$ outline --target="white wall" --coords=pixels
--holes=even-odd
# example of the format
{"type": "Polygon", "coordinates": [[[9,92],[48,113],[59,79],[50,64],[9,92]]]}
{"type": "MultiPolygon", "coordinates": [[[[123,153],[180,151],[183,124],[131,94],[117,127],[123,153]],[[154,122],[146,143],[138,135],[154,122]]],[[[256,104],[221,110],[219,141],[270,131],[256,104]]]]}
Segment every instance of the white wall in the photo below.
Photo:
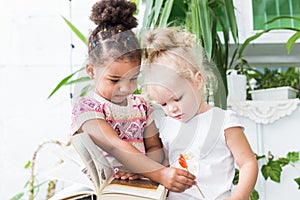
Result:
{"type": "MultiPolygon", "coordinates": [[[[245,126],[245,133],[255,153],[259,155],[267,155],[269,151],[274,155],[276,160],[280,157],[286,157],[288,152],[299,151],[299,145],[300,137],[299,132],[300,110],[300,103],[298,107],[289,115],[281,117],[280,119],[268,124],[259,124],[244,116],[240,116],[240,120],[245,126]]],[[[293,167],[290,165],[284,167],[281,176],[280,183],[276,183],[268,178],[267,182],[263,177],[262,174],[259,170],[259,177],[256,185],[256,189],[259,193],[261,200],[280,200],[284,199],[291,200],[296,200],[300,199],[300,191],[297,184],[294,179],[300,177],[300,164],[298,161],[293,167]]],[[[265,160],[263,159],[259,161],[260,167],[265,164],[265,160]]],[[[266,113],[271,113],[272,110],[276,115],[276,109],[266,110],[266,113]]]]}
{"type": "MultiPolygon", "coordinates": [[[[0,114],[0,198],[4,200],[9,199],[16,194],[23,191],[23,187],[29,178],[29,171],[24,169],[24,165],[30,160],[34,151],[41,142],[50,139],[56,139],[62,141],[66,141],[69,131],[71,108],[71,101],[69,97],[70,87],[65,87],[47,101],[47,98],[58,82],[71,73],[71,63],[74,72],[82,64],[86,56],[86,46],[75,37],[71,37],[71,31],[62,19],[61,14],[71,20],[86,35],[93,26],[88,18],[92,4],[97,1],[37,0],[0,0],[0,89],[1,93],[0,114]],[[76,49],[70,48],[71,38],[76,49]],[[72,11],[70,16],[70,7],[72,11]]],[[[53,148],[49,145],[41,151],[40,159],[51,160],[53,148]]],[[[38,156],[37,172],[40,173],[47,168],[49,162],[39,162],[38,156]]],[[[45,199],[43,190],[36,199],[45,199]]]]}

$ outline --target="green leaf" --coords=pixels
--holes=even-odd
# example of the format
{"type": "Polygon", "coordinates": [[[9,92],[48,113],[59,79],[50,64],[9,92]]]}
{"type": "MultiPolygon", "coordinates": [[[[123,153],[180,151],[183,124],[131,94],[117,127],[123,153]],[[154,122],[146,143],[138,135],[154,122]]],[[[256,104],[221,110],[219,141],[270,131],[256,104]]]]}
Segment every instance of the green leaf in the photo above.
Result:
{"type": "Polygon", "coordinates": [[[233,181],[232,180],[233,185],[237,185],[239,180],[239,169],[235,168],[235,173],[233,181]]]}
{"type": "Polygon", "coordinates": [[[287,42],[286,47],[289,54],[291,50],[296,42],[300,37],[300,31],[296,33],[289,38],[287,42]]]}
{"type": "Polygon", "coordinates": [[[300,177],[296,178],[293,180],[298,184],[298,188],[300,191],[300,177]]]}
{"type": "Polygon", "coordinates": [[[169,18],[173,5],[174,0],[166,0],[162,13],[158,27],[167,27],[167,22],[169,18]]]}
{"type": "Polygon", "coordinates": [[[33,186],[33,189],[37,189],[41,187],[43,185],[47,183],[47,181],[43,181],[43,182],[37,185],[33,186]]]}
{"type": "Polygon", "coordinates": [[[29,180],[27,181],[26,182],[24,186],[25,189],[29,184],[29,180]]]}
{"type": "Polygon", "coordinates": [[[48,97],[48,99],[59,89],[64,85],[67,85],[69,80],[76,74],[80,71],[81,71],[85,68],[83,67],[78,70],[74,72],[68,76],[64,78],[64,79],[59,82],[59,83],[55,88],[50,94],[48,97]]]}
{"type": "Polygon", "coordinates": [[[238,29],[236,20],[236,16],[235,15],[233,1],[231,0],[223,0],[224,1],[225,9],[225,10],[229,24],[232,35],[235,43],[238,43],[238,29]]]}
{"type": "Polygon", "coordinates": [[[285,19],[292,19],[298,21],[300,21],[300,18],[299,18],[292,16],[277,16],[279,17],[275,17],[270,20],[269,20],[263,24],[265,25],[270,24],[278,20],[285,19]]]}
{"type": "Polygon", "coordinates": [[[62,17],[67,24],[71,29],[78,37],[85,45],[87,45],[87,41],[85,37],[72,23],[64,17],[62,15],[62,17]]]}
{"type": "Polygon", "coordinates": [[[163,0],[157,0],[155,1],[154,10],[155,10],[153,20],[152,18],[152,23],[153,25],[157,24],[158,18],[159,20],[159,15],[161,12],[160,13],[163,4],[163,0]]]}
{"type": "Polygon", "coordinates": [[[86,85],[86,86],[82,88],[80,95],[80,97],[82,97],[86,95],[89,91],[92,91],[90,90],[94,87],[90,84],[86,85]]]}
{"type": "Polygon", "coordinates": [[[19,200],[24,196],[24,192],[20,192],[22,193],[19,193],[11,198],[10,200],[19,200]]]}
{"type": "Polygon", "coordinates": [[[25,165],[24,168],[27,169],[30,167],[31,163],[30,159],[25,165]]]}
{"type": "Polygon", "coordinates": [[[258,38],[265,33],[269,32],[271,30],[266,30],[259,32],[252,36],[247,38],[241,46],[238,52],[238,58],[241,58],[244,50],[248,45],[249,43],[258,38]]]}
{"type": "Polygon", "coordinates": [[[252,36],[246,39],[244,43],[241,46],[238,52],[238,58],[241,58],[244,50],[248,45],[249,43],[258,38],[265,33],[275,30],[285,30],[300,31],[299,29],[292,28],[288,27],[273,27],[275,28],[270,28],[263,31],[259,32],[252,36]]]}
{"type": "Polygon", "coordinates": [[[282,169],[279,162],[275,161],[269,161],[267,164],[262,166],[261,171],[266,181],[270,176],[270,179],[274,181],[279,183],[280,182],[280,178],[282,170],[282,169]]]}
{"type": "Polygon", "coordinates": [[[64,85],[70,85],[83,82],[90,81],[91,79],[91,78],[87,76],[85,77],[81,77],[77,79],[69,81],[64,85]]]}
{"type": "Polygon", "coordinates": [[[300,160],[299,156],[299,152],[289,152],[286,157],[288,160],[294,163],[300,160]]]}
{"type": "Polygon", "coordinates": [[[280,165],[282,167],[283,167],[289,164],[290,160],[289,160],[285,158],[280,158],[276,160],[280,165]]]}
{"type": "Polygon", "coordinates": [[[201,42],[201,39],[202,35],[200,26],[198,18],[199,15],[197,6],[195,2],[193,0],[190,6],[190,9],[192,14],[191,19],[191,23],[192,27],[191,30],[197,37],[201,42]]]}
{"type": "Polygon", "coordinates": [[[250,195],[250,198],[248,199],[253,200],[259,200],[259,193],[254,189],[253,189],[250,195]]]}
{"type": "Polygon", "coordinates": [[[195,3],[196,7],[198,10],[198,19],[200,22],[201,31],[204,43],[204,47],[205,49],[209,60],[211,60],[212,56],[212,40],[211,21],[211,17],[209,11],[208,5],[208,1],[206,0],[202,0],[200,1],[196,1],[195,3]]]}
{"type": "Polygon", "coordinates": [[[147,20],[151,17],[148,15],[150,15],[153,2],[153,0],[147,0],[146,2],[144,14],[143,18],[143,22],[142,25],[143,23],[143,28],[147,27],[148,26],[150,27],[149,21],[151,20],[147,20]]]}

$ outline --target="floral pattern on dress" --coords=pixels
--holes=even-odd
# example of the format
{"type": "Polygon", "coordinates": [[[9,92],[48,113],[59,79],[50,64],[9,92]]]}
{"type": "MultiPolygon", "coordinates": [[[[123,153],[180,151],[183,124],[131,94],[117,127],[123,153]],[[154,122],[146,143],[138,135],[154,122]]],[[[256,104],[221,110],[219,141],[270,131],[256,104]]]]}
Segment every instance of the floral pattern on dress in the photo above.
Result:
{"type": "MultiPolygon", "coordinates": [[[[107,102],[107,100],[98,101],[94,98],[88,97],[81,98],[75,105],[72,112],[72,126],[76,123],[78,118],[86,113],[96,116],[93,117],[103,119],[114,128],[114,129],[121,139],[126,140],[138,140],[143,141],[143,133],[146,126],[149,115],[154,111],[152,107],[140,96],[132,95],[129,99],[132,105],[124,113],[120,112],[116,109],[114,104],[107,102]]],[[[83,120],[82,124],[76,124],[79,128],[84,122],[83,120]]]]}

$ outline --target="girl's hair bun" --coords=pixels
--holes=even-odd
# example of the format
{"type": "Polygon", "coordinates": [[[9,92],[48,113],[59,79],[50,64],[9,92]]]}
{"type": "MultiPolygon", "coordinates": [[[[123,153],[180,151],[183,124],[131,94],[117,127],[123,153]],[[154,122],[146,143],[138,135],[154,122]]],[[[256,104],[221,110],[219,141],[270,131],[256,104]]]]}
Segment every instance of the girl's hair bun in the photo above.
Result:
{"type": "Polygon", "coordinates": [[[127,0],[102,0],[98,2],[92,7],[92,13],[90,17],[91,20],[97,25],[104,28],[106,27],[117,26],[121,25],[122,26],[126,29],[128,30],[136,27],[138,23],[137,24],[137,20],[133,15],[136,10],[136,5],[133,3],[127,0]]]}
{"type": "Polygon", "coordinates": [[[168,28],[157,28],[151,31],[148,31],[145,36],[144,44],[146,53],[146,58],[148,57],[152,58],[157,56],[162,52],[166,51],[167,50],[171,50],[179,47],[184,48],[189,48],[193,47],[196,43],[196,39],[195,36],[176,27],[170,27],[168,28]]]}

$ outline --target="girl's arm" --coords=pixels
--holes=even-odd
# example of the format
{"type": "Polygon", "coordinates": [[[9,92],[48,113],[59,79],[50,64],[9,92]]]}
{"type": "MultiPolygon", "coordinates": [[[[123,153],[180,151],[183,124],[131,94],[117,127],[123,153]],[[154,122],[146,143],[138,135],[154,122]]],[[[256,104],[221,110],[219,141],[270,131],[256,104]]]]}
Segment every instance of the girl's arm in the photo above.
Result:
{"type": "Polygon", "coordinates": [[[163,145],[159,136],[158,130],[156,126],[154,120],[152,123],[145,128],[144,135],[144,141],[146,153],[147,156],[153,160],[162,164],[165,158],[164,156],[163,145]]]}
{"type": "Polygon", "coordinates": [[[116,132],[114,130],[106,121],[102,120],[93,119],[85,122],[82,127],[82,130],[90,135],[94,142],[102,149],[119,160],[127,168],[134,173],[138,173],[153,180],[163,185],[168,189],[175,192],[182,192],[188,188],[195,184],[195,176],[186,172],[187,171],[175,168],[168,168],[152,160],[143,154],[137,149],[129,143],[120,139],[116,132]]]}
{"type": "MultiPolygon", "coordinates": [[[[145,128],[143,135],[146,154],[148,157],[157,162],[163,164],[164,157],[164,153],[162,147],[163,146],[160,137],[159,139],[159,135],[158,130],[153,120],[151,124],[146,127],[145,128]]],[[[115,178],[128,179],[132,180],[142,178],[138,174],[132,173],[125,169],[123,169],[114,175],[115,178]]]]}
{"type": "Polygon", "coordinates": [[[231,197],[226,200],[248,200],[251,193],[256,183],[258,172],[258,166],[257,161],[253,152],[249,144],[245,135],[240,127],[233,127],[225,130],[225,134],[226,142],[234,157],[237,165],[240,171],[239,174],[239,180],[234,192],[231,197]]]}

